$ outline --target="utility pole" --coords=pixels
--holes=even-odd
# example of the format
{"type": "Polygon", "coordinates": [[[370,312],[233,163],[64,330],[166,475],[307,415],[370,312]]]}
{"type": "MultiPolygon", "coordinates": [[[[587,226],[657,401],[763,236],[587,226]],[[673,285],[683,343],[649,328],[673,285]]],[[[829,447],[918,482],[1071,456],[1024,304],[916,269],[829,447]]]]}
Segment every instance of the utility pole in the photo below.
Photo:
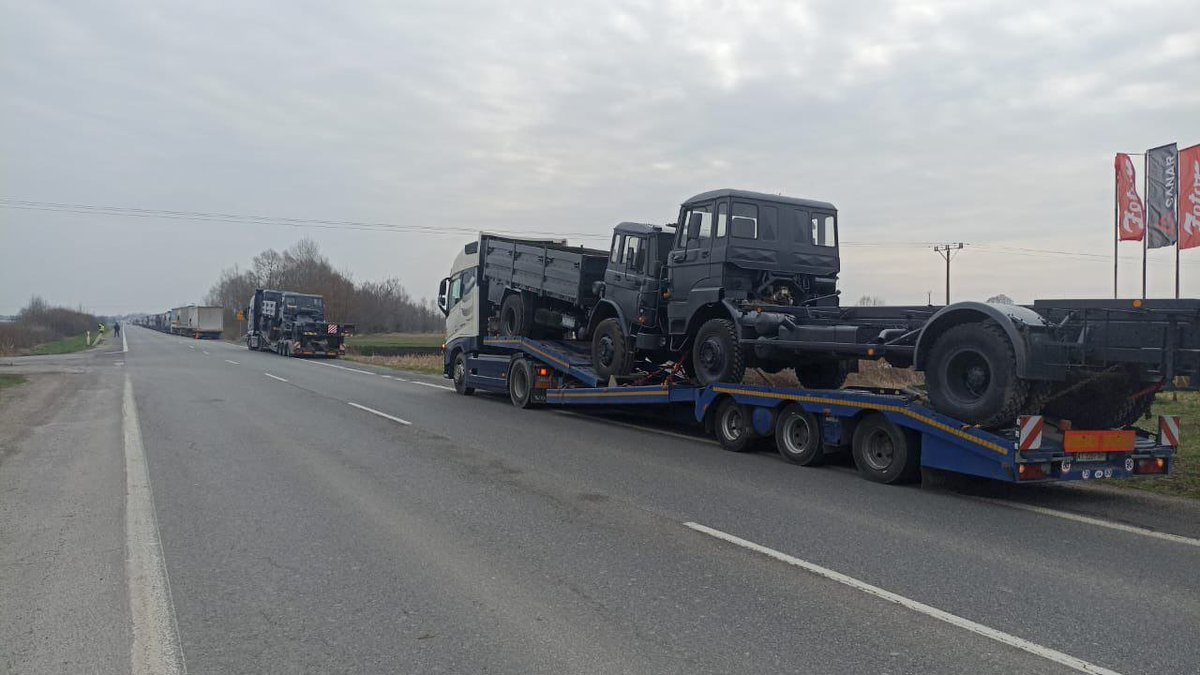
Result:
{"type": "Polygon", "coordinates": [[[933,250],[941,256],[946,261],[945,298],[945,304],[950,305],[951,289],[951,261],[955,254],[963,249],[966,244],[959,242],[954,243],[934,246],[933,250]]]}

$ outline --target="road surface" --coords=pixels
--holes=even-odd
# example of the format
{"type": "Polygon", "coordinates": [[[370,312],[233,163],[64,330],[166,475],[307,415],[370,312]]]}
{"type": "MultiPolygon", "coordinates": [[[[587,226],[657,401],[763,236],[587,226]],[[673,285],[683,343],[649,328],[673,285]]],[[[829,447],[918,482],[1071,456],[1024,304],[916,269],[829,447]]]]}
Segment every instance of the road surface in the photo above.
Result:
{"type": "Polygon", "coordinates": [[[1000,491],[886,487],[861,480],[847,465],[804,470],[767,453],[738,455],[667,425],[585,417],[552,410],[518,411],[500,396],[458,397],[438,378],[376,369],[353,363],[287,359],[222,343],[188,340],[132,327],[126,342],[88,353],[0,365],[0,372],[39,372],[25,394],[0,409],[0,672],[435,673],[1194,672],[1200,660],[1200,508],[1136,493],[1058,487],[1000,491]]]}

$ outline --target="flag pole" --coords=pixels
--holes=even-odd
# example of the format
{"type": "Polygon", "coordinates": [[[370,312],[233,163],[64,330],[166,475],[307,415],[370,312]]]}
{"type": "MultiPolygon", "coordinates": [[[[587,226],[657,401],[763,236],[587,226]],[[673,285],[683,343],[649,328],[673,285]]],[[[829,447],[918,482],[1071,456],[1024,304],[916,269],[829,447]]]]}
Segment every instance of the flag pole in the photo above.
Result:
{"type": "MultiPolygon", "coordinates": [[[[1147,208],[1145,218],[1143,238],[1142,285],[1142,300],[1146,299],[1147,295],[1147,261],[1148,241],[1150,233],[1150,226],[1148,209],[1147,208]]],[[[1143,180],[1144,184],[1143,195],[1145,195],[1147,206],[1149,198],[1148,187],[1148,160],[1149,152],[1143,155],[1144,162],[1143,171],[1143,180]]]]}
{"type": "Polygon", "coordinates": [[[1178,151],[1177,150],[1175,161],[1175,176],[1176,184],[1174,187],[1174,225],[1176,229],[1175,246],[1175,299],[1180,299],[1180,250],[1181,226],[1179,218],[1180,184],[1180,168],[1178,151]]]}
{"type": "Polygon", "coordinates": [[[1114,164],[1114,252],[1113,285],[1113,295],[1114,299],[1118,299],[1118,264],[1119,242],[1119,191],[1118,187],[1119,171],[1114,164]]]}

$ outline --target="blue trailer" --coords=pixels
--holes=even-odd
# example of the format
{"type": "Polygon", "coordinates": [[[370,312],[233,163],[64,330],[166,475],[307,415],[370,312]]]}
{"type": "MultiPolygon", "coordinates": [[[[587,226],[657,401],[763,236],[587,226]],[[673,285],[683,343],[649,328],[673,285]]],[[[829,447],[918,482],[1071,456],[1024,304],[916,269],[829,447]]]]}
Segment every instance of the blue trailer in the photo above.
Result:
{"type": "Polygon", "coordinates": [[[518,337],[467,338],[472,344],[457,344],[447,351],[445,376],[453,380],[460,395],[479,390],[508,395],[516,407],[563,406],[671,406],[685,411],[715,437],[726,450],[740,452],[772,444],[787,460],[807,467],[822,464],[828,454],[849,450],[860,473],[869,480],[891,484],[919,480],[923,467],[1014,483],[1122,479],[1140,475],[1166,475],[1173,471],[1179,437],[1179,418],[1160,416],[1158,434],[1136,429],[1077,429],[1065,420],[1054,420],[1038,415],[1020,416],[1009,427],[986,430],[930,410],[916,393],[897,390],[857,388],[827,390],[720,383],[704,386],[688,383],[680,364],[602,383],[591,366],[587,344],[518,337]]]}

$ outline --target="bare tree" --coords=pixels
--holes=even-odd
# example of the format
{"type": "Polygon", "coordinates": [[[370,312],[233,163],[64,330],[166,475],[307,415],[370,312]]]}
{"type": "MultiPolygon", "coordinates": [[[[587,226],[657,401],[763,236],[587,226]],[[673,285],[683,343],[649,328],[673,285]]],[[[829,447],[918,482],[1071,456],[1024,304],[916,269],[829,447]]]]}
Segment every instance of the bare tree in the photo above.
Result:
{"type": "Polygon", "coordinates": [[[885,300],[882,297],[876,296],[865,295],[860,297],[856,304],[858,306],[882,306],[887,304],[885,300]]]}
{"type": "Polygon", "coordinates": [[[1002,293],[993,296],[987,299],[986,303],[1003,304],[1015,304],[1015,302],[1008,296],[1002,293]]]}

